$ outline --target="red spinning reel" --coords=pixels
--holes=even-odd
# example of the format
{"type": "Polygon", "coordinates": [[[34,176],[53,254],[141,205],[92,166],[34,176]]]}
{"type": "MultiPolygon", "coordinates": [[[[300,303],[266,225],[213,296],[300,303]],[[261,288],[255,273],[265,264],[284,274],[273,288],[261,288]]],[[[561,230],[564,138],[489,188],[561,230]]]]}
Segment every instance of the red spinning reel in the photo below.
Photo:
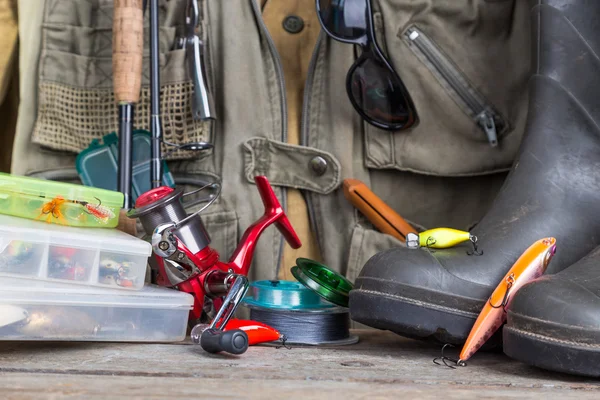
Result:
{"type": "Polygon", "coordinates": [[[227,262],[221,262],[219,253],[210,247],[210,238],[199,215],[217,199],[220,192],[220,185],[215,183],[203,187],[193,192],[184,194],[181,188],[174,189],[163,186],[146,192],[136,200],[136,208],[127,213],[130,218],[139,218],[147,234],[152,235],[152,244],[158,268],[157,283],[163,286],[170,287],[193,294],[195,301],[191,316],[197,320],[202,314],[205,296],[210,297],[217,313],[209,327],[203,331],[200,337],[193,337],[206,351],[213,352],[225,351],[239,355],[247,350],[248,342],[247,336],[242,330],[227,331],[223,330],[247,291],[249,283],[247,277],[256,244],[261,234],[269,225],[274,224],[292,248],[299,248],[301,243],[265,176],[257,176],[255,181],[265,208],[264,215],[246,230],[236,250],[227,262]],[[218,191],[207,204],[193,214],[187,215],[182,202],[182,198],[210,187],[218,191]]]}

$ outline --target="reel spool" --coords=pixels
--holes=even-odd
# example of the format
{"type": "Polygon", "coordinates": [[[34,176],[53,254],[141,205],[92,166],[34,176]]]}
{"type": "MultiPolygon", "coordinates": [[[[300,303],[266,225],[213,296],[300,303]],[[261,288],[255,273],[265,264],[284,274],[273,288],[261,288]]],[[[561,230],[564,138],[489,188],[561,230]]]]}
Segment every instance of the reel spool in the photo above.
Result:
{"type": "Polygon", "coordinates": [[[179,226],[176,233],[191,251],[195,253],[210,244],[210,237],[199,214],[211,205],[219,197],[221,186],[217,183],[212,183],[190,192],[184,193],[182,187],[172,188],[165,186],[150,190],[139,197],[136,202],[136,207],[128,212],[127,217],[139,219],[147,235],[152,235],[156,227],[163,224],[174,223],[179,226]],[[195,194],[208,188],[215,188],[217,193],[210,196],[206,205],[191,215],[186,214],[183,201],[184,197],[195,194]]]}
{"type": "MultiPolygon", "coordinates": [[[[157,265],[156,260],[151,260],[152,269],[158,270],[157,283],[171,287],[187,280],[199,272],[198,268],[203,268],[203,263],[194,256],[208,251],[211,240],[200,215],[207,208],[219,197],[221,186],[217,183],[210,183],[188,193],[184,193],[182,188],[178,187],[174,189],[164,186],[153,189],[141,195],[136,201],[135,207],[128,212],[127,217],[132,218],[139,218],[147,237],[151,237],[154,253],[166,260],[157,265]],[[184,198],[209,188],[213,188],[217,192],[207,197],[206,204],[197,211],[189,215],[185,211],[184,198]],[[164,235],[169,240],[163,240],[164,235]]],[[[214,264],[214,254],[207,254],[207,264],[214,264]]]]}
{"type": "Polygon", "coordinates": [[[298,282],[273,280],[271,281],[258,281],[251,284],[249,294],[243,301],[243,305],[250,310],[250,319],[267,324],[286,336],[285,344],[314,346],[325,345],[346,345],[358,343],[358,337],[349,333],[350,322],[349,311],[346,307],[340,307],[325,300],[313,290],[298,282]]]}

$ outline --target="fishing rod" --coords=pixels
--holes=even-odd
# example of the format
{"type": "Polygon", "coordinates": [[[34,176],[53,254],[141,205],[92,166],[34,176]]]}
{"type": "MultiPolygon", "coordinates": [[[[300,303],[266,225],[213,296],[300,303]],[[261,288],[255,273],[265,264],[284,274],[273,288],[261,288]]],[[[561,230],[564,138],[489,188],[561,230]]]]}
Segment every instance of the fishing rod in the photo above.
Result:
{"type": "Polygon", "coordinates": [[[151,140],[151,186],[153,189],[162,186],[162,162],[161,153],[162,131],[162,123],[160,113],[160,84],[159,49],[158,0],[150,0],[150,70],[151,80],[150,84],[151,96],[151,114],[150,118],[151,140]]]}
{"type": "Polygon", "coordinates": [[[143,7],[142,0],[114,0],[113,29],[113,88],[119,112],[119,124],[118,189],[124,196],[124,208],[129,210],[132,206],[131,188],[132,178],[132,143],[133,133],[134,105],[139,101],[140,97],[142,74],[143,48],[143,7]]]}

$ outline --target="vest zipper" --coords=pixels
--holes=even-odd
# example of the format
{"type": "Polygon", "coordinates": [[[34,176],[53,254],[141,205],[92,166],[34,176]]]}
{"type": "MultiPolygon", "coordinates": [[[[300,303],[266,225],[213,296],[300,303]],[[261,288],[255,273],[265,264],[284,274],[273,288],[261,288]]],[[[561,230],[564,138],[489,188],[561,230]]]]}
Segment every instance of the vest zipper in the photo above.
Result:
{"type": "MultiPolygon", "coordinates": [[[[275,65],[276,74],[279,82],[280,94],[281,102],[280,102],[282,125],[282,142],[287,144],[287,138],[288,134],[287,129],[287,105],[285,83],[281,59],[275,46],[271,36],[262,17],[262,14],[259,8],[257,0],[249,0],[252,4],[252,8],[259,27],[266,40],[267,44],[275,65]]],[[[282,237],[278,255],[276,271],[276,277],[279,273],[282,259],[285,240],[282,237]]],[[[287,210],[287,193],[284,187],[282,191],[281,205],[285,212],[287,210]]]]}
{"type": "Polygon", "coordinates": [[[446,82],[458,96],[463,104],[469,109],[469,113],[473,120],[483,130],[492,148],[498,145],[498,125],[502,126],[506,126],[500,115],[494,111],[492,105],[486,102],[467,81],[463,75],[423,32],[415,27],[410,27],[405,33],[406,40],[415,45],[410,47],[422,56],[433,66],[434,72],[446,82]]]}
{"type": "MultiPolygon", "coordinates": [[[[325,34],[322,30],[318,38],[310,60],[304,91],[300,132],[300,144],[304,146],[308,146],[309,132],[309,114],[308,110],[310,102],[310,98],[312,91],[314,77],[318,55],[321,45],[325,36],[325,34]]],[[[316,223],[316,217],[312,203],[310,194],[304,195],[308,210],[310,223],[313,230],[318,247],[321,255],[323,254],[322,251],[321,242],[316,223]]]]}

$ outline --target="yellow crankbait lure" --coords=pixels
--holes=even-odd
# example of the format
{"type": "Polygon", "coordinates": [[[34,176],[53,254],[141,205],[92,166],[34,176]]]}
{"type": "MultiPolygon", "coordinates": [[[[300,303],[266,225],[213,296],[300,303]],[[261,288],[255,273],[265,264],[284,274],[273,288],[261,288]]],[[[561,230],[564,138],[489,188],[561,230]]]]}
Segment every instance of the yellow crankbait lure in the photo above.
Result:
{"type": "Polygon", "coordinates": [[[406,244],[408,248],[415,249],[422,247],[441,249],[455,246],[466,241],[470,241],[476,244],[477,238],[469,232],[448,228],[436,228],[434,229],[427,230],[418,234],[408,233],[406,239],[406,244]]]}

